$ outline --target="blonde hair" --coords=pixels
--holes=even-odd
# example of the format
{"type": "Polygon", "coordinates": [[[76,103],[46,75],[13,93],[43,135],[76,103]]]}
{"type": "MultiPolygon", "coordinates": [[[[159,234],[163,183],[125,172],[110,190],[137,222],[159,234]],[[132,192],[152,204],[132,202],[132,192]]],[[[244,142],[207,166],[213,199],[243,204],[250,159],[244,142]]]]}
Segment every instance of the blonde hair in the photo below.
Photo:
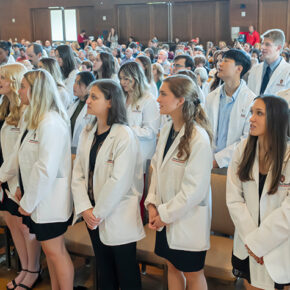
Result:
{"type": "Polygon", "coordinates": [[[263,38],[268,38],[272,40],[275,45],[278,46],[280,45],[281,47],[280,51],[282,51],[285,43],[285,35],[283,31],[279,29],[270,29],[272,30],[267,30],[261,37],[263,41],[265,39],[263,38]]]}
{"type": "Polygon", "coordinates": [[[163,81],[164,77],[164,70],[161,64],[157,63],[155,63],[152,65],[152,69],[156,69],[157,73],[158,80],[163,81]]]}
{"type": "Polygon", "coordinates": [[[27,70],[25,66],[20,63],[16,63],[14,64],[8,64],[0,67],[0,75],[3,75],[5,79],[10,80],[10,87],[11,91],[9,97],[5,95],[2,98],[2,102],[0,106],[0,120],[6,120],[7,124],[17,126],[21,117],[22,106],[21,105],[21,101],[19,97],[18,91],[20,87],[23,76],[27,70]]]}
{"type": "Polygon", "coordinates": [[[50,111],[53,110],[60,114],[60,115],[69,125],[69,120],[64,106],[59,95],[55,82],[51,75],[47,71],[42,69],[37,69],[39,70],[30,71],[25,74],[24,77],[30,86],[30,92],[28,98],[30,103],[28,107],[27,111],[25,115],[25,119],[27,122],[27,128],[31,130],[38,128],[39,124],[43,119],[45,114],[50,111]]]}
{"type": "Polygon", "coordinates": [[[176,98],[184,98],[184,102],[182,110],[183,118],[185,125],[185,130],[184,134],[181,138],[178,147],[178,158],[184,157],[184,161],[188,159],[191,152],[190,143],[194,135],[193,136],[194,123],[196,123],[204,129],[205,129],[208,134],[211,143],[212,140],[212,132],[210,124],[205,112],[200,104],[198,97],[198,88],[189,76],[183,75],[178,74],[173,76],[168,77],[162,82],[168,84],[170,90],[176,98]]]}

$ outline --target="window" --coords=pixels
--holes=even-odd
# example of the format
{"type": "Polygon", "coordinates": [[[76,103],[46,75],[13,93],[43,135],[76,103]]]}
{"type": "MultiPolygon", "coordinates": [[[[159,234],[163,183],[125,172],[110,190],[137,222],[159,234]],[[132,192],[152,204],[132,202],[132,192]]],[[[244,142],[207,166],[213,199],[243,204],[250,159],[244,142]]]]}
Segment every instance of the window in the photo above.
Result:
{"type": "Polygon", "coordinates": [[[74,9],[54,9],[50,11],[51,23],[51,27],[52,41],[76,41],[77,39],[77,31],[76,14],[76,10],[74,9]],[[64,24],[63,21],[63,12],[64,14],[64,24]],[[64,30],[65,32],[65,40],[64,37],[64,30]]]}

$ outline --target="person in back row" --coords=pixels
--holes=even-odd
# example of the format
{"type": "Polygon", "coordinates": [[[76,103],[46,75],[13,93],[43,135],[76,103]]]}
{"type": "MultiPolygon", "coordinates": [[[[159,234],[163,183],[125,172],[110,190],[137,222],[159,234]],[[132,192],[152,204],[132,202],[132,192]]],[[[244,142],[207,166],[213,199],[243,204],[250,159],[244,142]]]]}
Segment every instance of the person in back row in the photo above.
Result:
{"type": "Polygon", "coordinates": [[[264,62],[257,65],[252,68],[249,75],[248,80],[248,86],[256,95],[263,94],[277,94],[277,92],[290,88],[290,64],[285,61],[280,55],[283,49],[285,42],[285,36],[283,31],[278,29],[273,29],[265,32],[262,37],[262,55],[264,62]]]}
{"type": "Polygon", "coordinates": [[[255,95],[247,86],[244,80],[241,79],[245,73],[249,70],[251,64],[250,57],[243,51],[235,49],[232,49],[224,53],[223,59],[218,68],[218,77],[224,81],[223,85],[217,88],[207,96],[205,106],[213,131],[213,138],[214,156],[213,167],[216,168],[228,167],[231,158],[236,145],[244,136],[247,136],[249,129],[249,115],[250,107],[255,97],[255,95]]]}

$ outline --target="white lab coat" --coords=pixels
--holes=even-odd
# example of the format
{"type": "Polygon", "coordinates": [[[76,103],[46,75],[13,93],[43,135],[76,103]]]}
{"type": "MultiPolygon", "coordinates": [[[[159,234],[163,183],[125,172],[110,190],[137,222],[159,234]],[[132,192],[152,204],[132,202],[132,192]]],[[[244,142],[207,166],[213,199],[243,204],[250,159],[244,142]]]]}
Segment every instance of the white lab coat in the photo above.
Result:
{"type": "Polygon", "coordinates": [[[288,104],[288,105],[290,109],[290,88],[287,89],[282,91],[281,91],[277,93],[277,96],[279,96],[286,100],[288,104]]]}
{"type": "Polygon", "coordinates": [[[68,220],[72,213],[72,199],[70,190],[71,174],[71,161],[70,140],[69,127],[57,112],[51,111],[46,114],[36,130],[29,130],[21,145],[20,144],[22,134],[19,136],[9,160],[5,160],[0,170],[0,180],[4,182],[9,180],[17,175],[20,167],[24,190],[24,194],[20,202],[20,206],[26,211],[31,214],[31,219],[36,223],[43,223],[64,222],[68,220]]]}
{"type": "MultiPolygon", "coordinates": [[[[73,133],[72,138],[71,146],[76,148],[78,145],[80,135],[83,129],[86,125],[87,124],[89,119],[87,115],[87,106],[86,103],[80,112],[76,120],[73,133]]],[[[77,107],[79,103],[79,99],[78,99],[68,107],[68,114],[69,118],[71,118],[77,107]]]]}
{"type": "Polygon", "coordinates": [[[65,88],[61,86],[57,86],[58,91],[61,99],[66,109],[68,109],[70,104],[71,104],[71,98],[69,94],[65,88]]]}
{"type": "MultiPolygon", "coordinates": [[[[260,202],[259,201],[259,166],[258,153],[259,143],[257,146],[255,158],[252,171],[253,180],[245,182],[241,182],[237,174],[238,167],[242,158],[246,141],[240,143],[235,152],[228,170],[227,183],[227,203],[231,217],[235,225],[234,247],[233,251],[234,255],[240,259],[245,259],[249,256],[245,246],[246,245],[259,257],[264,257],[264,265],[262,266],[256,263],[256,261],[250,256],[250,272],[252,285],[259,288],[268,289],[274,289],[273,281],[280,284],[285,284],[290,282],[290,160],[285,157],[282,173],[285,180],[281,181],[279,185],[278,190],[274,195],[268,195],[267,192],[270,187],[272,173],[269,170],[264,186],[260,202]],[[260,226],[258,226],[259,210],[260,212],[260,226]]],[[[290,152],[290,143],[288,143],[288,157],[290,152]]]]}
{"type": "MultiPolygon", "coordinates": [[[[21,131],[20,125],[20,121],[18,125],[19,126],[10,125],[5,121],[1,129],[1,146],[3,158],[3,160],[5,160],[9,159],[11,154],[13,153],[13,149],[15,144],[16,143],[21,131]]],[[[7,183],[8,183],[9,191],[6,191],[6,195],[13,200],[18,203],[17,199],[15,199],[15,194],[18,184],[18,177],[17,175],[10,179],[9,179],[7,183]]]]}
{"type": "Polygon", "coordinates": [[[71,71],[69,75],[65,80],[64,78],[64,82],[66,89],[70,96],[70,103],[72,103],[73,102],[75,98],[74,96],[73,87],[75,82],[76,76],[79,71],[76,69],[72,71],[71,71]]]}
{"type": "MultiPolygon", "coordinates": [[[[290,88],[290,64],[288,63],[282,58],[282,59],[280,63],[273,73],[265,90],[264,94],[277,94],[277,92],[290,88]]],[[[256,95],[260,95],[260,91],[262,82],[263,68],[263,63],[260,63],[260,64],[253,66],[251,70],[250,71],[248,79],[248,86],[256,95]]]]}
{"type": "Polygon", "coordinates": [[[151,162],[152,169],[153,169],[149,191],[145,203],[146,208],[150,203],[155,205],[159,213],[161,220],[167,224],[166,229],[166,233],[168,244],[171,249],[191,251],[201,251],[209,249],[210,245],[211,205],[210,180],[212,164],[212,152],[209,137],[205,130],[197,125],[194,126],[193,136],[190,145],[191,153],[187,161],[183,161],[183,158],[177,157],[178,151],[178,145],[181,138],[184,134],[185,127],[183,126],[167,153],[163,161],[164,150],[172,124],[172,122],[169,122],[162,128],[155,154],[151,162]]]}
{"type": "MultiPolygon", "coordinates": [[[[242,84],[239,93],[236,97],[230,116],[226,148],[214,154],[214,157],[218,164],[220,168],[228,167],[230,161],[234,150],[237,144],[248,135],[249,129],[250,109],[254,99],[256,97],[254,93],[247,87],[245,81],[241,80],[242,84]]],[[[206,101],[205,110],[207,114],[211,124],[213,132],[213,142],[214,148],[216,145],[218,124],[219,114],[219,109],[221,90],[224,85],[219,87],[212,92],[207,96],[206,101]]]]}
{"type": "MultiPolygon", "coordinates": [[[[139,203],[143,189],[143,182],[142,165],[138,141],[132,130],[127,126],[118,124],[114,124],[97,154],[93,178],[93,187],[95,206],[93,210],[93,214],[102,220],[99,226],[100,239],[104,244],[112,246],[125,244],[137,241],[141,239],[145,236],[141,219],[139,207],[139,203]]],[[[92,207],[88,194],[88,180],[90,151],[97,125],[97,124],[88,132],[86,127],[82,132],[76,157],[73,170],[72,188],[75,210],[74,222],[82,212],[92,207]]]]}
{"type": "Polygon", "coordinates": [[[156,137],[158,133],[160,126],[160,122],[159,105],[151,94],[148,93],[143,96],[133,105],[129,105],[127,108],[127,114],[129,126],[131,127],[139,139],[140,142],[143,165],[144,172],[145,172],[146,162],[149,159],[151,159],[155,151],[156,145],[156,137]]]}
{"type": "Polygon", "coordinates": [[[150,93],[154,98],[156,101],[158,97],[158,91],[157,86],[153,78],[152,79],[152,80],[149,84],[149,91],[150,93]]]}

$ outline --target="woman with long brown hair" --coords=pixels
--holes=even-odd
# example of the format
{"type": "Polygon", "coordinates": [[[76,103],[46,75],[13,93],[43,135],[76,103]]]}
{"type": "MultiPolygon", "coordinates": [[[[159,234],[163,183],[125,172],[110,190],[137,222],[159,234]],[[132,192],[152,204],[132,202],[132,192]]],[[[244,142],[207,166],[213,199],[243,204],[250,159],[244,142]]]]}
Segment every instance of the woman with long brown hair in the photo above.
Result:
{"type": "Polygon", "coordinates": [[[172,121],[168,122],[161,131],[156,151],[151,163],[152,171],[151,183],[145,205],[149,212],[149,228],[157,231],[155,253],[167,260],[168,270],[168,282],[170,290],[197,289],[208,289],[203,270],[206,252],[209,248],[210,226],[211,222],[210,187],[210,178],[212,165],[211,130],[204,111],[201,107],[196,86],[188,76],[182,75],[175,75],[165,79],[160,89],[160,94],[157,100],[160,105],[160,113],[170,115],[172,121]]]}
{"type": "Polygon", "coordinates": [[[227,185],[227,203],[229,211],[236,228],[232,261],[234,276],[245,279],[246,289],[282,289],[290,283],[290,261],[289,257],[290,247],[290,158],[290,143],[287,135],[289,112],[287,102],[281,98],[276,96],[268,95],[257,97],[251,109],[250,130],[249,137],[237,147],[228,170],[227,185]]]}

